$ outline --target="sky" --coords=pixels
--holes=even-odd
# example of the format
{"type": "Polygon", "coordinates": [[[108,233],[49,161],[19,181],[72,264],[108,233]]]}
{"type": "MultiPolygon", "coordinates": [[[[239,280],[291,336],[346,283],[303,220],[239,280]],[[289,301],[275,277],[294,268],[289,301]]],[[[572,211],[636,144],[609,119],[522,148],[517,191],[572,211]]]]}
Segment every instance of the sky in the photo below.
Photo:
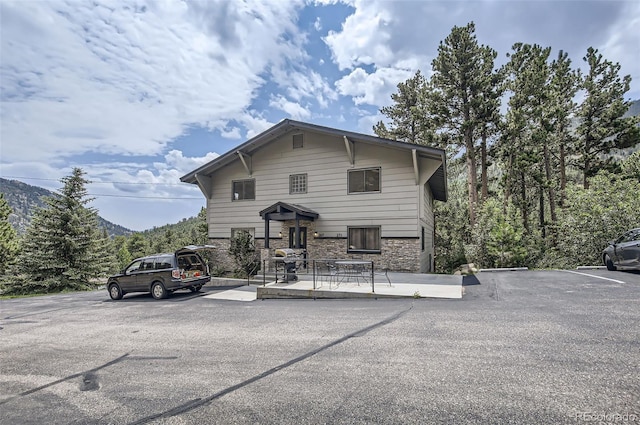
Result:
{"type": "Polygon", "coordinates": [[[197,186],[180,183],[180,177],[287,118],[373,135],[373,124],[384,119],[379,108],[390,104],[398,84],[413,76],[418,69],[429,78],[438,45],[455,27],[475,22],[477,41],[498,51],[497,65],[502,65],[515,42],[551,46],[553,58],[561,49],[569,54],[574,66],[584,69],[583,58],[589,46],[597,48],[604,58],[621,64],[621,74],[633,77],[626,99],[640,99],[640,1],[537,1],[477,0],[473,1],[287,0],[246,1],[238,0],[120,0],[66,1],[0,0],[0,176],[53,190],[61,189],[60,179],[79,166],[91,182],[86,188],[94,199],[90,204],[103,218],[133,230],[145,230],[195,216],[206,203],[197,186]]]}

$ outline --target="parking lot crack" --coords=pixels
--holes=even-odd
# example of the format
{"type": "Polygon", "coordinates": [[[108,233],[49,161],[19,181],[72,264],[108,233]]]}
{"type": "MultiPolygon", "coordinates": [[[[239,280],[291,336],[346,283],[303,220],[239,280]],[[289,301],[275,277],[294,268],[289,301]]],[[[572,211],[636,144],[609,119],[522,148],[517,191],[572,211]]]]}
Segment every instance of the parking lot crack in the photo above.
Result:
{"type": "Polygon", "coordinates": [[[0,401],[0,405],[3,405],[18,398],[26,396],[50,387],[66,381],[67,381],[83,376],[95,376],[95,372],[110,366],[119,362],[123,360],[130,354],[126,352],[126,354],[95,368],[85,371],[76,373],[41,386],[25,391],[7,399],[0,401]]]}
{"type": "Polygon", "coordinates": [[[408,308],[403,310],[385,319],[363,328],[355,331],[288,361],[272,368],[235,385],[229,387],[207,397],[189,401],[172,409],[145,417],[129,424],[136,425],[145,424],[158,419],[179,415],[193,410],[260,380],[305,360],[313,356],[345,342],[352,338],[364,336],[371,331],[394,322],[406,314],[413,308],[413,304],[408,308]]]}

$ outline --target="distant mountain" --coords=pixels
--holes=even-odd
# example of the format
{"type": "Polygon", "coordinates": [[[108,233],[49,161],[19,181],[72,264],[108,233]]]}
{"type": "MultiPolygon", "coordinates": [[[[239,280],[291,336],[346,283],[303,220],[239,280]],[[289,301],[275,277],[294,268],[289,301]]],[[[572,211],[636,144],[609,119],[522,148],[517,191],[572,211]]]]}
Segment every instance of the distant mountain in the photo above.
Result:
{"type": "Polygon", "coordinates": [[[625,113],[624,117],[631,116],[635,116],[640,115],[640,100],[634,100],[627,112],[625,113]]]}
{"type": "MultiPolygon", "coordinates": [[[[34,186],[15,180],[9,180],[0,178],[0,193],[4,193],[5,198],[13,212],[9,217],[9,221],[20,235],[24,233],[29,224],[34,211],[38,207],[45,207],[42,197],[55,195],[55,193],[44,188],[34,186]]],[[[100,226],[106,229],[109,235],[127,235],[133,233],[133,231],[108,221],[99,216],[98,218],[100,226]]]]}

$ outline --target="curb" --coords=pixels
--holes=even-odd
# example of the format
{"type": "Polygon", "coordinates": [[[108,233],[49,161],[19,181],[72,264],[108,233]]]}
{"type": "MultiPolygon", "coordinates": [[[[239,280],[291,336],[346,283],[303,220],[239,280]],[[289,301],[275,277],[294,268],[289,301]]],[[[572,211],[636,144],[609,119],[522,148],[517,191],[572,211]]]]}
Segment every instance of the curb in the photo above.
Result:
{"type": "Polygon", "coordinates": [[[511,268],[496,268],[480,269],[479,272],[494,272],[513,271],[529,271],[528,267],[515,267],[511,268]]]}
{"type": "Polygon", "coordinates": [[[413,296],[395,295],[370,293],[364,293],[341,291],[328,291],[308,289],[279,288],[269,287],[257,287],[257,299],[336,299],[359,298],[369,299],[388,298],[413,298],[413,296]]]}

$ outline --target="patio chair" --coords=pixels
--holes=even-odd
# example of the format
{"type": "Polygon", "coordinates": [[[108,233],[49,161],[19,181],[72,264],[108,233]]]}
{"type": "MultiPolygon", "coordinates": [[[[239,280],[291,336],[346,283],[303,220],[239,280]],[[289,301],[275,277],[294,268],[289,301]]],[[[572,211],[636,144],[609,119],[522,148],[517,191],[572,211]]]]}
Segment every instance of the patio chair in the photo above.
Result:
{"type": "Polygon", "coordinates": [[[330,289],[333,282],[337,283],[337,270],[335,264],[331,261],[316,261],[316,276],[321,284],[324,282],[330,283],[329,284],[330,289]]]}
{"type": "Polygon", "coordinates": [[[388,268],[386,268],[382,269],[374,270],[373,275],[374,273],[374,278],[379,275],[382,276],[384,276],[388,282],[388,283],[391,288],[392,284],[390,278],[388,274],[388,268]]]}

